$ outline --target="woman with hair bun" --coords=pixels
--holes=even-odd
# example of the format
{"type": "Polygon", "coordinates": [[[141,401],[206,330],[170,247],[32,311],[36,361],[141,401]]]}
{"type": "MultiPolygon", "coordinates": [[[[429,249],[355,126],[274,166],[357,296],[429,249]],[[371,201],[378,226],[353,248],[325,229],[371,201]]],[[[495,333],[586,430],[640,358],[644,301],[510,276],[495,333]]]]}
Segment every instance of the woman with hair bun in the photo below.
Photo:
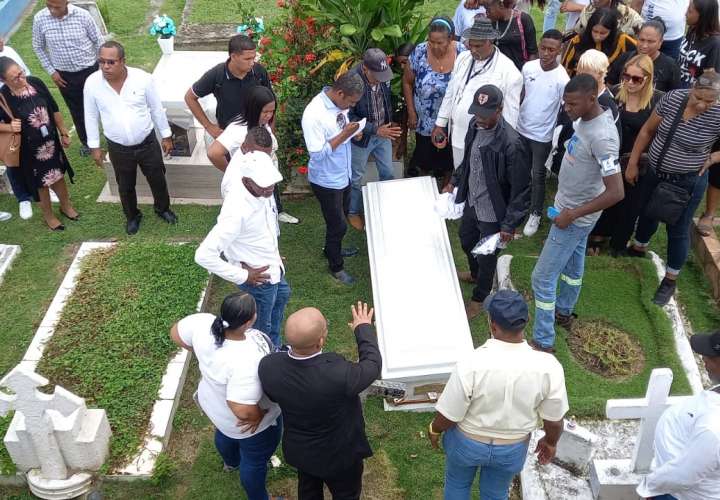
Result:
{"type": "Polygon", "coordinates": [[[246,292],[238,292],[227,296],[222,303],[220,315],[216,316],[208,313],[191,314],[171,327],[170,336],[178,346],[194,352],[198,360],[201,378],[196,395],[197,402],[216,428],[215,445],[224,463],[224,471],[229,472],[239,470],[240,480],[249,500],[265,500],[269,498],[265,485],[267,472],[267,464],[281,439],[282,423],[279,407],[264,394],[256,371],[261,359],[274,350],[271,340],[260,331],[251,328],[256,318],[256,306],[254,298],[246,292]]]}

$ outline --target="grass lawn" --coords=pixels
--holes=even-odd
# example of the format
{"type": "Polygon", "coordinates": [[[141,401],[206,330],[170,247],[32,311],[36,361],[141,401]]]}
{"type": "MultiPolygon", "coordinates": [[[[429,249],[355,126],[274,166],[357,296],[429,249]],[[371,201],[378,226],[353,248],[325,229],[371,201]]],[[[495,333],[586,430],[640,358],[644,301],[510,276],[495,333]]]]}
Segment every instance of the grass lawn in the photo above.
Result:
{"type": "MultiPolygon", "coordinates": [[[[239,12],[239,5],[245,3],[244,0],[192,0],[192,5],[189,18],[189,22],[206,24],[213,23],[226,23],[241,22],[242,18],[239,12]]],[[[276,17],[283,10],[276,5],[276,0],[256,0],[250,3],[253,14],[257,17],[263,17],[266,24],[276,17]]]]}
{"type": "MultiPolygon", "coordinates": [[[[118,205],[99,204],[95,201],[105,181],[104,175],[89,159],[79,157],[75,144],[68,153],[77,174],[70,194],[82,216],[79,222],[67,222],[64,233],[52,233],[45,228],[38,211],[30,221],[19,220],[15,198],[0,194],[0,210],[12,212],[16,217],[0,226],[0,241],[22,244],[22,253],[0,287],[0,315],[4,326],[0,331],[0,373],[6,373],[18,362],[32,338],[78,246],[83,241],[116,239],[122,242],[129,239],[124,232],[124,218],[118,205]]],[[[329,349],[354,358],[356,352],[352,335],[347,328],[350,304],[358,300],[372,301],[364,234],[350,230],[345,242],[360,247],[360,255],[347,261],[348,271],[358,277],[358,283],[350,289],[331,280],[321,253],[324,228],[316,200],[286,201],[287,210],[304,221],[298,226],[282,225],[281,252],[287,258],[288,280],[293,290],[287,312],[309,305],[320,307],[330,323],[329,349]]],[[[104,497],[115,499],[158,498],[243,498],[236,474],[221,474],[221,462],[214,450],[209,423],[192,404],[190,397],[198,380],[195,367],[185,386],[183,403],[177,412],[169,450],[154,482],[103,485],[104,497]]],[[[376,456],[368,462],[367,498],[424,500],[438,497],[443,483],[443,454],[430,449],[423,435],[430,415],[384,412],[378,399],[369,399],[365,407],[367,428],[376,456]]],[[[635,282],[623,273],[623,264],[604,258],[590,258],[579,306],[581,314],[604,315],[644,339],[647,359],[666,361],[673,369],[672,360],[661,358],[648,337],[665,338],[667,334],[658,317],[663,312],[648,303],[655,284],[648,269],[641,269],[641,280],[635,282]]],[[[148,0],[112,0],[109,27],[126,46],[129,64],[151,70],[160,55],[158,45],[145,31],[150,4],[148,0]]],[[[178,226],[169,226],[153,215],[151,207],[143,207],[146,215],[139,233],[131,240],[141,246],[173,241],[199,241],[210,230],[219,208],[187,205],[174,207],[180,219],[178,226]]],[[[600,397],[636,396],[641,385],[639,380],[618,388],[600,382],[596,376],[572,368],[572,362],[561,353],[573,402],[570,414],[600,414],[600,397]],[[603,395],[591,401],[581,390],[603,395]]],[[[692,259],[681,275],[678,294],[695,329],[717,327],[720,316],[699,268],[692,259]]],[[[515,279],[516,285],[524,289],[522,274],[528,275],[532,257],[538,255],[547,230],[546,224],[536,237],[514,241],[507,252],[519,257],[514,266],[525,266],[515,279]]],[[[31,22],[29,18],[9,43],[25,58],[33,72],[49,82],[29,47],[31,22]]],[[[293,493],[292,471],[283,466],[270,474],[271,493],[293,493]]],[[[451,15],[458,3],[454,0],[427,2],[423,10],[429,18],[439,11],[451,15]]],[[[451,223],[449,232],[459,269],[467,269],[457,238],[457,223],[451,223]]],[[[482,316],[471,323],[476,346],[487,337],[486,319],[482,316]]],[[[234,288],[217,280],[210,311],[216,311],[223,295],[234,288]]],[[[183,0],[166,0],[160,10],[179,20],[183,0]]],[[[31,498],[24,491],[0,487],[0,498],[31,498]]],[[[652,245],[664,257],[665,233],[659,232],[652,245]]],[[[225,14],[219,21],[225,21],[232,2],[218,2],[225,14]]],[[[8,419],[0,420],[0,434],[4,434],[8,419]]],[[[683,389],[683,380],[678,377],[676,389],[683,389]]],[[[196,6],[216,4],[195,0],[196,6]]],[[[467,298],[471,287],[462,286],[467,298]]],[[[163,331],[158,328],[158,343],[163,331]]]]}

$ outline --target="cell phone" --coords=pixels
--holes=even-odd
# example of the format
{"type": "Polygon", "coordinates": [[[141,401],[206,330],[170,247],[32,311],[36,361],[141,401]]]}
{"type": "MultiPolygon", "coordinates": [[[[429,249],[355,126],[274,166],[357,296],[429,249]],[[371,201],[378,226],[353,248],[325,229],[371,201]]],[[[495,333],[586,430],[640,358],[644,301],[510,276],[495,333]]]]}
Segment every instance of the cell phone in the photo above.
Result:
{"type": "Polygon", "coordinates": [[[557,208],[553,206],[549,206],[547,209],[547,215],[549,219],[554,220],[560,213],[560,212],[557,208]]]}

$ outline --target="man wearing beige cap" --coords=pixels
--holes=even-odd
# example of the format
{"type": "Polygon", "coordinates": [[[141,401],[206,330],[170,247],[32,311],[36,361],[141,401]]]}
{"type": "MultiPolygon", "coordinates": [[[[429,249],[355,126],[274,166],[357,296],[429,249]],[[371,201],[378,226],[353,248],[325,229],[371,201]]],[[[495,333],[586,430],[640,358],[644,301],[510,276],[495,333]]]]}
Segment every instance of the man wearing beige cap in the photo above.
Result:
{"type": "Polygon", "coordinates": [[[264,152],[257,151],[242,155],[234,155],[227,169],[240,181],[230,183],[225,193],[223,205],[216,224],[195,252],[195,261],[210,272],[237,285],[241,289],[254,296],[257,306],[257,318],[253,327],[267,334],[276,346],[280,344],[280,327],[291,290],[284,277],[285,269],[279,252],[277,211],[273,197],[274,186],[282,180],[282,175],[274,166],[270,156],[264,152]]]}

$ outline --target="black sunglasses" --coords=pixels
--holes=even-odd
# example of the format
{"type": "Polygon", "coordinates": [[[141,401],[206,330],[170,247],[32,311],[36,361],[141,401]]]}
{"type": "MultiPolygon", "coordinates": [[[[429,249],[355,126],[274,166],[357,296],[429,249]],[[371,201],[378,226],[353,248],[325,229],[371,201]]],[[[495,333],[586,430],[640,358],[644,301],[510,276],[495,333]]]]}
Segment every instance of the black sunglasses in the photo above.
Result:
{"type": "Polygon", "coordinates": [[[636,84],[642,83],[646,78],[645,76],[639,76],[631,75],[625,72],[622,76],[623,81],[627,82],[631,81],[636,84]]]}

